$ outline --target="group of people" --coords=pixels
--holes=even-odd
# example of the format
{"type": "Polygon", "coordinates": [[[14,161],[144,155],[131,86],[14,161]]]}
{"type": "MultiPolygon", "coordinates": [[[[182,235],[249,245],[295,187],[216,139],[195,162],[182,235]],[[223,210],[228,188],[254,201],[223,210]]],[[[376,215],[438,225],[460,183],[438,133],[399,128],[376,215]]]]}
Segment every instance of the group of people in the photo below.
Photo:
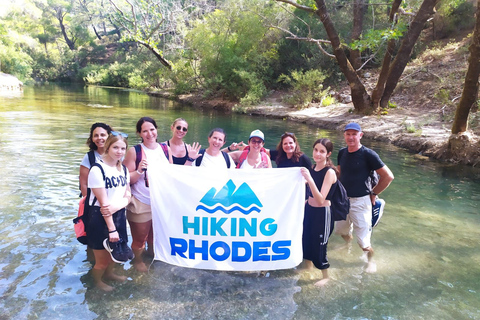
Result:
{"type": "Polygon", "coordinates": [[[95,285],[106,292],[114,289],[103,280],[126,281],[125,277],[117,275],[113,272],[115,262],[121,262],[113,253],[117,250],[124,261],[133,258],[132,263],[136,270],[144,273],[148,270],[143,258],[144,253],[153,256],[152,215],[148,182],[148,163],[157,163],[216,168],[247,169],[272,168],[272,159],[278,168],[299,167],[303,176],[308,184],[303,225],[303,246],[304,266],[310,269],[314,266],[322,271],[323,278],[315,284],[322,286],[329,280],[327,250],[328,240],[335,226],[330,209],[331,196],[338,179],[342,182],[350,199],[351,207],[346,221],[337,221],[336,230],[347,242],[352,240],[354,230],[359,246],[368,254],[367,272],[374,272],[376,268],[372,258],[374,252],[371,244],[372,224],[372,206],[378,194],[385,190],[394,178],[392,173],[375,152],[361,145],[362,131],[358,123],[350,123],[345,127],[344,136],[347,147],[339,150],[337,167],[330,160],[333,150],[333,143],[328,139],[318,139],[313,145],[313,166],[309,157],[302,152],[294,133],[284,132],[275,150],[266,149],[264,133],[259,130],[251,131],[247,144],[234,142],[225,148],[226,134],[222,128],[212,129],[208,136],[208,147],[203,150],[198,142],[187,144],[184,139],[188,131],[188,122],[182,118],[176,119],[171,126],[172,138],[159,144],[156,121],[149,117],[141,117],[137,123],[136,132],[141,139],[141,144],[128,148],[127,135],[113,130],[105,123],[96,123],[92,125],[87,143],[90,149],[81,162],[80,171],[80,188],[83,196],[91,189],[88,200],[90,207],[87,228],[88,248],[93,250],[95,261],[92,271],[95,285]],[[373,189],[369,181],[372,170],[378,173],[379,181],[373,189]],[[131,251],[127,244],[126,220],[130,225],[132,237],[131,251]]]}

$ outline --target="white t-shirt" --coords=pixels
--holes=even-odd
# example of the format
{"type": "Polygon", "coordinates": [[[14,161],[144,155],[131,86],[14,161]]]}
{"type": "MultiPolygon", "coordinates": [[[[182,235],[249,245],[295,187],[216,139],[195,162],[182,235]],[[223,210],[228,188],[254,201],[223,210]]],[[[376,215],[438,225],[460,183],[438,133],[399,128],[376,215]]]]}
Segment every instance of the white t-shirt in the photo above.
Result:
{"type": "MultiPolygon", "coordinates": [[[[88,155],[88,153],[86,153],[82,160],[81,165],[89,169],[91,167],[88,155]]],[[[102,157],[95,149],[94,152],[96,163],[99,163],[101,161],[102,157]]]]}
{"type": "MultiPolygon", "coordinates": [[[[126,170],[126,180],[125,177],[125,173],[122,167],[121,172],[115,167],[111,167],[103,162],[99,162],[99,166],[100,164],[104,170],[105,174],[105,181],[103,180],[103,176],[101,170],[96,166],[92,167],[89,173],[88,178],[88,188],[106,188],[107,196],[110,204],[121,201],[125,194],[127,186],[130,182],[130,176],[128,170],[126,170]]],[[[98,199],[93,205],[92,203],[95,196],[92,191],[89,200],[90,205],[100,206],[98,199]]]]}
{"type": "MultiPolygon", "coordinates": [[[[202,163],[201,161],[200,167],[211,168],[227,168],[227,164],[223,155],[221,152],[216,156],[212,156],[205,152],[203,156],[202,163]]],[[[230,169],[235,169],[235,163],[231,157],[231,156],[227,154],[230,159],[230,169]]],[[[193,163],[192,161],[192,166],[196,166],[196,162],[198,161],[198,157],[193,163]]]]}
{"type": "MultiPolygon", "coordinates": [[[[145,204],[150,205],[150,195],[149,188],[145,187],[144,173],[143,175],[138,179],[136,183],[131,186],[132,190],[132,195],[141,202],[145,204]]],[[[148,149],[142,142],[141,146],[149,163],[154,163],[164,165],[170,164],[160,144],[156,149],[148,149]]],[[[147,179],[148,177],[148,168],[147,170],[147,179]]]]}

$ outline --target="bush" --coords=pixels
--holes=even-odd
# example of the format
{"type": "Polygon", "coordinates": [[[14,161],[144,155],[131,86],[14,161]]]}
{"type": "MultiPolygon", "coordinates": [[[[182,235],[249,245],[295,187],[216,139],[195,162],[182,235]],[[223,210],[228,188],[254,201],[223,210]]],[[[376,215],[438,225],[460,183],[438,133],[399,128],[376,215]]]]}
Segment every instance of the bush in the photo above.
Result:
{"type": "Polygon", "coordinates": [[[302,109],[312,102],[320,102],[323,97],[327,96],[328,88],[323,90],[323,82],[327,76],[321,70],[315,69],[313,70],[309,70],[305,72],[295,70],[291,72],[290,76],[282,74],[277,81],[289,84],[292,88],[292,96],[286,101],[302,109]]]}
{"type": "Polygon", "coordinates": [[[33,60],[29,55],[20,50],[18,50],[12,47],[7,47],[0,43],[0,51],[1,71],[5,73],[11,74],[15,76],[20,80],[24,82],[31,79],[32,68],[33,60]]]}

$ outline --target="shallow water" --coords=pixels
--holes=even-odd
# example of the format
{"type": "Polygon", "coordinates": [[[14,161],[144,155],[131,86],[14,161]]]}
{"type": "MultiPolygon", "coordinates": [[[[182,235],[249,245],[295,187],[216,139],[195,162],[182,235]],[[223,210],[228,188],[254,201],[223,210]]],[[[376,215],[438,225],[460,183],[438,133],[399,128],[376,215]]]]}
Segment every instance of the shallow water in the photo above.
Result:
{"type": "Polygon", "coordinates": [[[324,130],[286,121],[199,110],[131,91],[92,87],[46,86],[25,88],[23,95],[0,96],[0,157],[2,180],[0,192],[0,297],[1,319],[344,319],[480,319],[480,253],[478,246],[480,235],[480,169],[450,165],[422,159],[395,147],[381,143],[365,140],[364,144],[375,149],[396,175],[395,182],[381,195],[387,203],[383,219],[374,231],[373,241],[378,269],[377,274],[365,274],[359,246],[345,246],[342,239],[333,234],[329,246],[330,272],[333,279],[324,289],[313,286],[320,275],[318,271],[297,273],[293,270],[273,271],[262,277],[255,273],[218,272],[180,268],[160,262],[153,263],[149,273],[142,275],[134,271],[129,263],[118,267],[118,271],[130,277],[126,284],[118,285],[113,293],[103,293],[93,287],[89,273],[91,266],[86,260],[85,247],[76,241],[71,220],[76,214],[78,202],[78,174],[79,162],[87,150],[85,143],[90,125],[97,121],[107,122],[116,129],[128,133],[130,144],[137,143],[134,126],[140,116],[150,115],[159,123],[159,136],[163,141],[170,136],[169,126],[174,119],[181,116],[190,121],[187,142],[198,141],[205,145],[209,129],[219,126],[228,131],[227,142],[246,140],[253,129],[260,128],[266,135],[266,147],[273,148],[284,131],[296,132],[303,150],[310,155],[311,144],[317,137],[330,137],[338,147],[343,145],[341,133],[324,130]]]}

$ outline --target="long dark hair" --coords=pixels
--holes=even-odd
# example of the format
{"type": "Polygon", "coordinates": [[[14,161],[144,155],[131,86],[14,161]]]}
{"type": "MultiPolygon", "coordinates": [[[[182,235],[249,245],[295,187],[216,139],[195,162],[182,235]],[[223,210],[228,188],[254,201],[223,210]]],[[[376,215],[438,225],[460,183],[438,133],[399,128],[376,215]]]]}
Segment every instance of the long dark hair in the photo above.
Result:
{"type": "Polygon", "coordinates": [[[276,148],[276,149],[278,153],[277,157],[275,160],[277,164],[286,159],[287,159],[287,155],[283,149],[283,140],[288,137],[292,138],[294,141],[296,145],[294,152],[292,156],[292,161],[295,162],[299,162],[299,160],[303,152],[301,152],[300,146],[294,133],[286,132],[282,134],[281,139],[279,143],[276,148]]]}
{"type": "Polygon", "coordinates": [[[93,142],[93,131],[97,128],[102,128],[106,130],[108,135],[110,135],[112,128],[108,125],[104,123],[95,123],[91,126],[90,130],[90,134],[89,137],[86,142],[86,143],[89,147],[89,151],[93,151],[98,149],[97,145],[93,142]]]}
{"type": "MultiPolygon", "coordinates": [[[[333,152],[334,146],[332,142],[327,138],[320,138],[315,141],[312,147],[313,148],[315,148],[316,145],[319,144],[323,145],[326,149],[327,153],[329,153],[333,152]]],[[[333,163],[329,155],[326,159],[326,166],[332,168],[338,176],[339,174],[339,172],[337,168],[333,163]]]]}

